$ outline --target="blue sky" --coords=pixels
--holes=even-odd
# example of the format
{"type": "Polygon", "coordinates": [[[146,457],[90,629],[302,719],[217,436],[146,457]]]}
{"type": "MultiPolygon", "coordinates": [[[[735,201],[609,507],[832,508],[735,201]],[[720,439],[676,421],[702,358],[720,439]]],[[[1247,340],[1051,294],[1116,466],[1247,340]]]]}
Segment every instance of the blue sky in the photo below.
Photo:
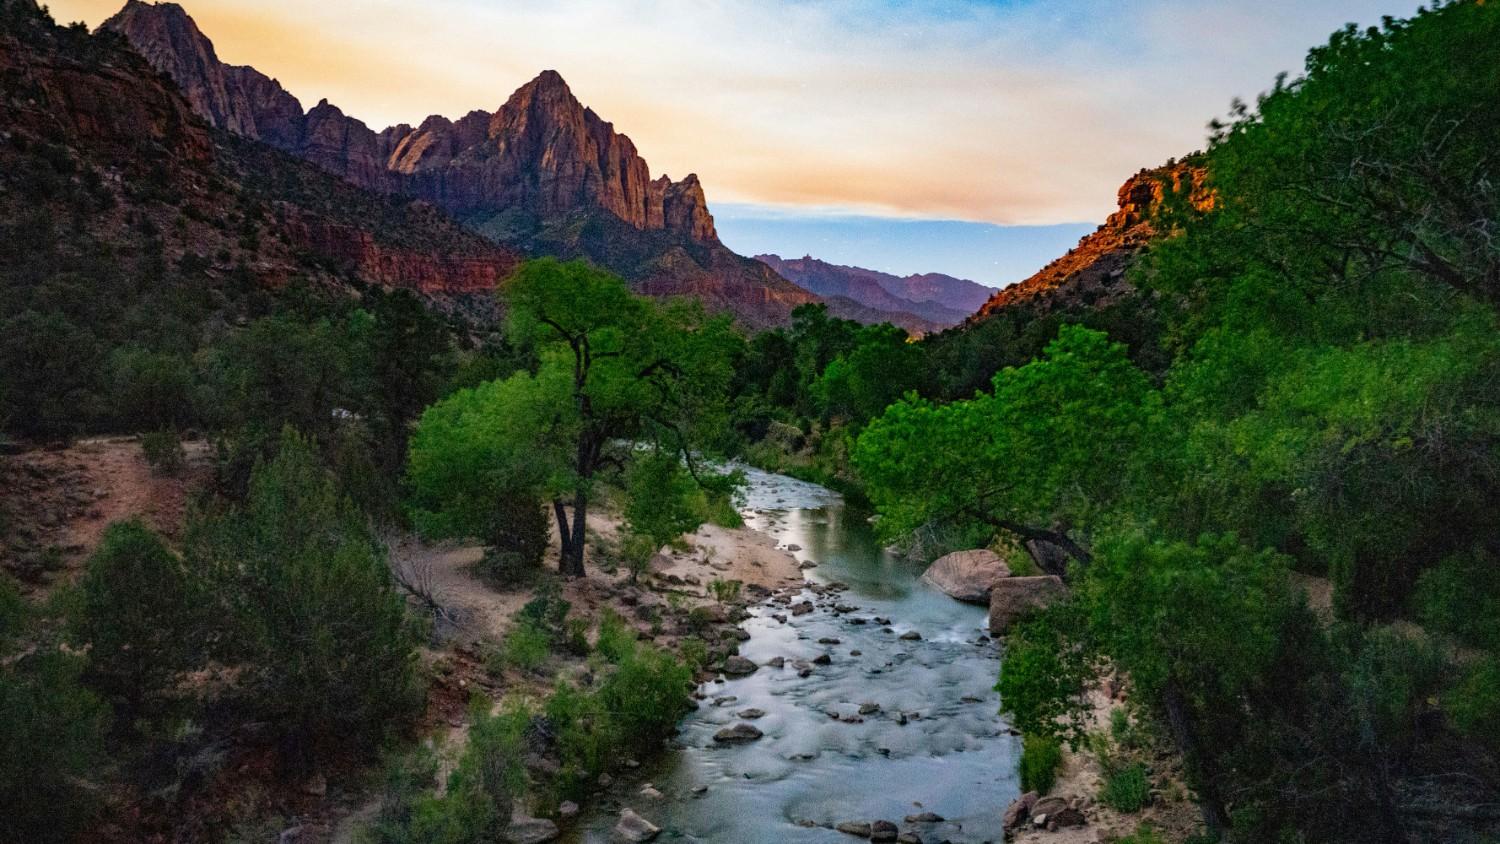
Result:
{"type": "Polygon", "coordinates": [[[713,209],[720,238],[732,249],[746,256],[771,252],[790,259],[810,254],[832,263],[861,266],[899,275],[938,271],[997,287],[1023,279],[1076,244],[1079,238],[1095,228],[1094,224],[1071,223],[1037,226],[1008,226],[966,221],[897,218],[840,214],[809,214],[773,207],[721,202],[713,209]]]}
{"type": "MultiPolygon", "coordinates": [[[[512,91],[548,67],[560,71],[580,100],[631,137],[655,174],[698,175],[732,247],[794,254],[817,242],[869,251],[822,256],[848,262],[929,269],[996,283],[1026,274],[987,227],[912,226],[913,218],[1017,226],[1098,223],[1113,209],[1117,187],[1133,173],[1202,147],[1208,120],[1225,112],[1233,96],[1251,100],[1282,71],[1299,71],[1307,51],[1345,23],[1375,24],[1383,14],[1410,15],[1417,0],[591,0],[504,2],[481,0],[180,0],[229,63],[253,65],[278,79],[308,106],[324,97],[375,127],[498,107],[512,91]],[[836,225],[829,211],[887,221],[884,237],[872,238],[868,220],[836,225]],[[735,205],[776,209],[775,223],[749,219],[735,205]]],[[[49,0],[56,17],[96,24],[118,9],[124,0],[49,0]]],[[[1023,235],[1052,238],[1043,254],[1052,254],[1059,231],[1027,228],[1023,235]]]]}

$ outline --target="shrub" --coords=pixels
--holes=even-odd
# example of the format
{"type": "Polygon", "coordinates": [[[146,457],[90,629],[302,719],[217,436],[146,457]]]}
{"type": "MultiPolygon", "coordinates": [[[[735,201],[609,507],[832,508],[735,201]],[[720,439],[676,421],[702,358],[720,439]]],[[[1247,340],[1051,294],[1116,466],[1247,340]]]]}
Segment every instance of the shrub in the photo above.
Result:
{"type": "Polygon", "coordinates": [[[1061,761],[1061,744],[1055,739],[1048,736],[1027,735],[1024,739],[1020,764],[1020,773],[1021,787],[1023,791],[1034,791],[1045,796],[1055,782],[1056,770],[1061,761]]]}
{"type": "Polygon", "coordinates": [[[416,678],[417,627],[406,617],[405,602],[394,586],[384,553],[356,508],[338,494],[328,473],[320,467],[311,444],[288,428],[274,461],[255,466],[245,506],[217,514],[200,514],[188,528],[188,560],[207,581],[222,658],[244,666],[239,687],[254,714],[278,724],[300,751],[322,741],[368,742],[413,713],[422,701],[416,678]]]}
{"type": "Polygon", "coordinates": [[[619,723],[628,743],[636,749],[647,749],[671,730],[684,711],[692,681],[692,670],[667,651],[649,646],[637,646],[601,684],[598,694],[606,708],[619,723]]]}
{"type": "Polygon", "coordinates": [[[152,714],[156,707],[175,696],[174,681],[177,673],[193,666],[203,622],[183,564],[150,529],[137,520],[112,524],[105,533],[99,548],[89,560],[81,581],[81,612],[75,626],[90,650],[84,679],[113,703],[122,724],[129,724],[138,716],[152,714]]]}
{"type": "Polygon", "coordinates": [[[631,533],[622,539],[620,546],[620,555],[630,574],[630,578],[632,582],[638,581],[640,575],[650,571],[651,561],[659,546],[651,537],[641,534],[631,533]]]}
{"type": "MultiPolygon", "coordinates": [[[[69,841],[97,808],[96,791],[89,783],[104,762],[103,735],[109,709],[78,682],[83,661],[43,641],[29,654],[0,660],[0,795],[4,795],[5,810],[0,813],[0,841],[69,841]]],[[[7,654],[35,634],[25,602],[4,576],[0,577],[0,653],[7,654]]]]}
{"type": "Polygon", "coordinates": [[[637,642],[635,633],[618,613],[606,608],[601,615],[595,646],[596,650],[612,663],[618,663],[634,652],[637,642]]]}
{"type": "Polygon", "coordinates": [[[507,634],[498,653],[500,665],[497,667],[508,667],[527,672],[536,672],[545,664],[551,650],[552,638],[548,633],[529,621],[523,621],[507,634]]]}
{"type": "Polygon", "coordinates": [[[1134,813],[1139,811],[1150,802],[1150,785],[1144,765],[1135,763],[1108,773],[1099,796],[1104,804],[1122,813],[1134,813]]]}
{"type": "Polygon", "coordinates": [[[1166,844],[1165,840],[1149,824],[1141,824],[1133,834],[1116,840],[1116,844],[1166,844]]]}
{"type": "Polygon", "coordinates": [[[483,700],[477,701],[467,744],[440,797],[430,792],[438,767],[437,755],[425,748],[387,763],[385,788],[376,819],[359,833],[360,844],[469,844],[500,839],[512,813],[513,804],[526,785],[522,740],[530,714],[520,707],[509,707],[494,716],[483,710],[483,700]]]}
{"type": "Polygon", "coordinates": [[[185,466],[186,458],[180,439],[175,431],[165,429],[144,434],[141,438],[141,446],[144,459],[155,474],[166,476],[174,476],[180,473],[185,466]]]}
{"type": "Polygon", "coordinates": [[[574,616],[568,618],[564,624],[563,647],[571,655],[581,657],[587,656],[591,649],[587,636],[589,625],[588,619],[574,616]]]}
{"type": "Polygon", "coordinates": [[[1469,670],[1457,686],[1445,698],[1445,707],[1452,721],[1459,731],[1479,741],[1492,753],[1500,753],[1500,731],[1496,731],[1496,724],[1500,724],[1500,660],[1492,656],[1480,661],[1469,670]]]}
{"type": "Polygon", "coordinates": [[[717,601],[722,604],[731,603],[738,600],[741,593],[742,583],[737,580],[726,580],[719,578],[715,578],[709,582],[709,589],[717,601]]]}

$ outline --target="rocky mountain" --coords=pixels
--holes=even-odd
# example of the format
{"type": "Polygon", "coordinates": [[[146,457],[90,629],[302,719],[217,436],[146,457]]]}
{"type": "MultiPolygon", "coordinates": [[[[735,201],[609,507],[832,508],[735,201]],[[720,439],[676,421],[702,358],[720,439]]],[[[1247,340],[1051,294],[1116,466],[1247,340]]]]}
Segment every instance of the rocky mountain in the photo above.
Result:
{"type": "Polygon", "coordinates": [[[971,281],[936,273],[902,277],[864,268],[832,264],[809,256],[798,259],[785,259],[772,253],[755,256],[779,274],[816,294],[826,297],[845,297],[873,311],[912,315],[938,328],[944,328],[961,323],[996,292],[992,289],[971,281]]]}
{"type": "Polygon", "coordinates": [[[664,175],[655,178],[629,138],[580,103],[557,72],[545,71],[513,93],[495,112],[474,111],[456,120],[432,115],[415,128],[403,124],[377,132],[324,100],[304,113],[300,102],[273,79],[253,68],[228,65],[218,59],[212,44],[179,4],[131,1],[102,28],[122,34],[152,65],[178,83],[195,111],[215,127],[286,150],[362,188],[427,200],[494,241],[531,253],[586,258],[621,274],[641,290],[660,295],[694,295],[713,307],[730,310],[754,326],[784,321],[793,307],[817,299],[758,262],[735,255],[719,241],[700,181],[694,174],[676,182],[664,175]]]}
{"type": "Polygon", "coordinates": [[[226,119],[239,107],[216,86],[198,90],[196,102],[156,72],[119,38],[55,26],[33,0],[0,0],[0,218],[8,221],[4,238],[25,246],[3,280],[19,298],[34,279],[17,269],[32,261],[41,275],[82,264],[105,275],[180,274],[205,287],[204,296],[244,287],[277,288],[293,282],[317,284],[354,295],[369,287],[411,289],[441,311],[484,319],[494,318],[493,288],[518,265],[519,253],[472,233],[429,204],[366,192],[276,149],[216,129],[198,114],[209,103],[226,119]]]}
{"type": "Polygon", "coordinates": [[[1141,170],[1127,180],[1118,191],[1118,208],[1098,229],[1082,238],[1078,245],[1027,279],[998,291],[968,320],[969,324],[982,322],[1002,312],[1025,304],[1038,314],[1078,306],[1099,306],[1115,301],[1134,292],[1124,275],[1131,259],[1157,235],[1152,218],[1163,202],[1183,200],[1202,211],[1211,208],[1215,198],[1205,185],[1206,172],[1194,157],[1155,168],[1141,170]]]}

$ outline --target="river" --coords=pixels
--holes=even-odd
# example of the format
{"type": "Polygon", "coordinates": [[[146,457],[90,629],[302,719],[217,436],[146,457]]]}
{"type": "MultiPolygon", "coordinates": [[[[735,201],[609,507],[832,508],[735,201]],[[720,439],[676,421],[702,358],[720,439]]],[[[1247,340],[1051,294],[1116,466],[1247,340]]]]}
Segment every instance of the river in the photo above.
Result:
{"type": "Polygon", "coordinates": [[[658,840],[706,842],[848,842],[854,839],[831,828],[840,821],[889,820],[929,842],[1001,842],[1001,813],[1019,791],[1016,768],[1020,745],[997,712],[998,646],[984,637],[985,610],[955,601],[918,580],[922,568],[884,551],[864,515],[849,510],[836,492],[787,477],[748,469],[749,483],[743,507],[748,525],[771,535],[800,558],[818,564],[806,572],[810,585],[847,584],[847,590],[818,596],[811,588],[793,601],[812,600],[814,611],[794,617],[783,604],[764,603],[741,625],[751,635],[739,652],[762,667],[748,677],[704,683],[699,709],[684,718],[673,749],[620,781],[596,802],[577,828],[577,841],[606,842],[620,810],[628,806],[664,830],[658,840]],[[751,743],[724,746],[713,742],[714,732],[744,720],[765,734],[751,743]],[[825,654],[832,660],[801,677],[795,663],[825,654]],[[903,822],[903,817],[927,812],[942,816],[943,822],[903,822]],[[639,794],[647,782],[663,793],[658,799],[639,794]],[[749,708],[766,713],[752,720],[737,715],[749,708]],[[765,665],[776,656],[787,660],[782,669],[765,665]],[[913,630],[921,639],[900,638],[913,630]]]}

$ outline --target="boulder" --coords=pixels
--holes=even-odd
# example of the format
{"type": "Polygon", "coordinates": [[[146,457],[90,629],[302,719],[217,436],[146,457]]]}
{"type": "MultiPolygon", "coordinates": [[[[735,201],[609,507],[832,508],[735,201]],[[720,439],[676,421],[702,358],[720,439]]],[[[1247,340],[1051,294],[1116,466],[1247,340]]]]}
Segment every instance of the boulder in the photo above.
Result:
{"type": "Polygon", "coordinates": [[[732,726],[724,728],[715,733],[713,740],[718,743],[725,744],[733,744],[744,743],[756,740],[763,736],[762,731],[750,724],[742,722],[732,726]]]}
{"type": "Polygon", "coordinates": [[[756,664],[748,659],[738,655],[734,655],[725,659],[723,669],[725,674],[731,676],[745,676],[753,673],[759,668],[756,664]]]}
{"type": "Polygon", "coordinates": [[[1004,829],[1011,830],[1020,828],[1030,816],[1031,810],[1039,798],[1038,792],[1032,791],[1024,794],[1012,802],[1003,814],[1002,825],[1004,829]]]}
{"type": "Polygon", "coordinates": [[[1026,577],[1008,577],[994,584],[990,596],[989,625],[991,634],[997,636],[1004,635],[1011,625],[1027,614],[1056,602],[1067,595],[1067,588],[1059,577],[1047,575],[1026,577]]]}
{"type": "Polygon", "coordinates": [[[517,812],[512,818],[504,833],[503,840],[512,844],[540,844],[556,839],[559,834],[558,826],[549,819],[531,817],[517,812]]]}
{"type": "Polygon", "coordinates": [[[1056,796],[1050,796],[1037,800],[1029,810],[1033,816],[1045,815],[1050,818],[1057,813],[1069,808],[1069,803],[1066,799],[1056,796]]]}
{"type": "Polygon", "coordinates": [[[613,840],[634,843],[652,841],[660,832],[660,828],[640,816],[631,809],[627,808],[622,811],[619,821],[613,830],[613,840]]]}
{"type": "Polygon", "coordinates": [[[1004,559],[985,548],[951,553],[934,561],[922,575],[922,580],[960,601],[983,604],[989,600],[991,590],[996,582],[1010,576],[1010,571],[1004,559]]]}
{"type": "Polygon", "coordinates": [[[870,840],[878,842],[894,842],[899,834],[899,830],[895,824],[889,821],[883,820],[876,820],[871,825],[870,840]]]}

